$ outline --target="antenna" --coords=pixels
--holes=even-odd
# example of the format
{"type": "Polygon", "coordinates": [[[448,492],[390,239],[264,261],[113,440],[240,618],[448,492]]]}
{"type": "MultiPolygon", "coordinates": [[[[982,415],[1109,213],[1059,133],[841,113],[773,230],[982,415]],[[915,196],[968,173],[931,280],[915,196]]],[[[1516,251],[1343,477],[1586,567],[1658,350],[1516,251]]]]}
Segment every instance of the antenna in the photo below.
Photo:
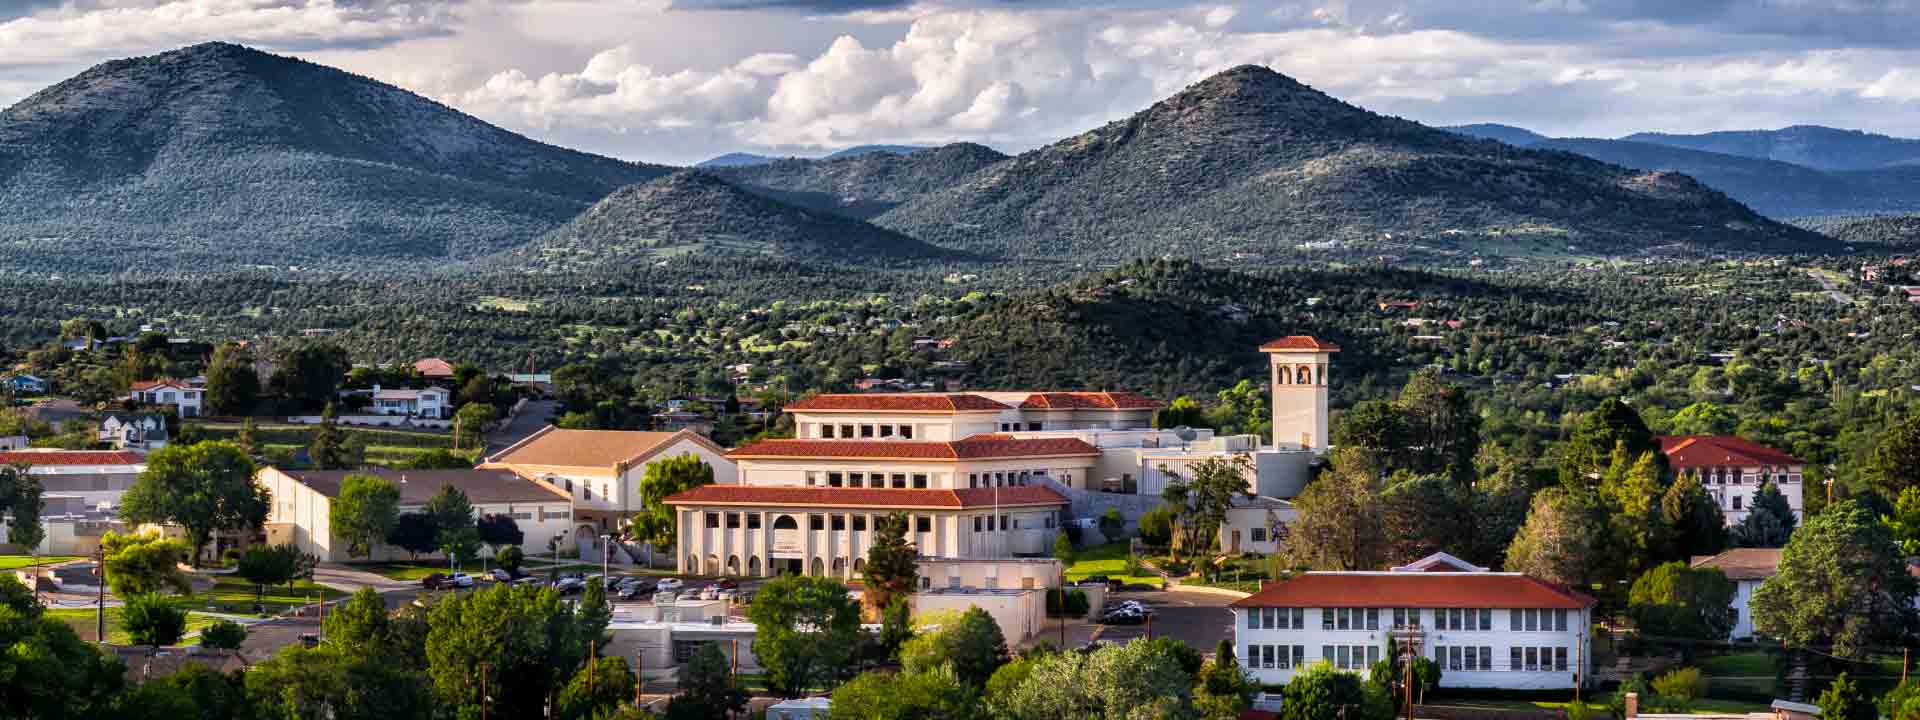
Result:
{"type": "Polygon", "coordinates": [[[1197,436],[1197,432],[1191,428],[1185,425],[1181,425],[1174,428],[1175,435],[1183,442],[1183,451],[1188,450],[1188,446],[1197,436]]]}

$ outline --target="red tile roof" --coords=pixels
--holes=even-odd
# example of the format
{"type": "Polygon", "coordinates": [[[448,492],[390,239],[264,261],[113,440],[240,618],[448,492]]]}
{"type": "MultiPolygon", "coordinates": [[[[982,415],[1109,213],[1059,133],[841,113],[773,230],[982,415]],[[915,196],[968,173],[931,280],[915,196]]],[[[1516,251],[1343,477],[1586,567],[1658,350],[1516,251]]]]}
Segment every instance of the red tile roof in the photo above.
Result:
{"type": "Polygon", "coordinates": [[[1110,409],[1117,410],[1140,409],[1157,409],[1163,404],[1134,392],[1037,392],[1028,397],[1020,406],[1025,409],[1110,409]]]}
{"type": "Polygon", "coordinates": [[[921,489],[842,488],[810,486],[753,486],[709,484],[665,498],[667,504],[695,504],[804,505],[830,507],[875,507],[953,509],[991,507],[1051,506],[1068,504],[1068,500],[1050,488],[1039,486],[1021,486],[997,488],[921,489]]]}
{"type": "Polygon", "coordinates": [[[1232,602],[1231,607],[1288,607],[1527,608],[1578,609],[1593,606],[1596,601],[1585,594],[1522,575],[1505,573],[1324,573],[1306,573],[1287,580],[1271,583],[1254,595],[1232,602]]]}
{"type": "Polygon", "coordinates": [[[918,441],[795,439],[765,440],[740,447],[727,454],[734,459],[761,457],[802,458],[854,458],[944,460],[1063,456],[1097,456],[1100,450],[1077,438],[1017,439],[1002,435],[990,434],[973,436],[959,441],[918,441]]]}
{"type": "Polygon", "coordinates": [[[1319,340],[1310,336],[1288,336],[1268,342],[1260,346],[1260,351],[1303,351],[1336,352],[1340,350],[1339,345],[1319,340]]]}
{"type": "Polygon", "coordinates": [[[792,403],[784,408],[789,411],[888,411],[911,412],[954,412],[1001,411],[1009,409],[1007,405],[976,395],[961,393],[864,393],[860,394],[821,394],[792,403]]]}
{"type": "Polygon", "coordinates": [[[1782,452],[1733,436],[1661,436],[1657,439],[1668,458],[1670,467],[1679,468],[1726,466],[1760,466],[1805,465],[1804,461],[1782,452]]]}
{"type": "Polygon", "coordinates": [[[145,463],[145,456],[131,451],[16,451],[14,452],[0,452],[0,465],[9,465],[17,463],[24,463],[36,466],[69,465],[136,465],[145,463]]]}
{"type": "Polygon", "coordinates": [[[414,369],[424,377],[453,377],[455,370],[453,365],[444,359],[436,358],[423,358],[414,363],[414,369]]]}

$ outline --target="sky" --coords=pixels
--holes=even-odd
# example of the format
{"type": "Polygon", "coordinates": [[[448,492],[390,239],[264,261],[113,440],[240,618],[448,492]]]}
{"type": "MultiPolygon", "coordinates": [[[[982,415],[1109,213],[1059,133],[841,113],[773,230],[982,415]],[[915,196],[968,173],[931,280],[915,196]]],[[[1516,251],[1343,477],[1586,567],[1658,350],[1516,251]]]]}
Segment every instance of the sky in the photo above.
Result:
{"type": "Polygon", "coordinates": [[[1367,109],[1433,124],[1501,122],[1557,136],[1616,136],[1641,131],[1694,132],[1820,124],[1920,138],[1920,0],[1271,0],[1264,2],[985,0],[0,0],[0,107],[97,63],[218,39],[335,66],[395,84],[536,139],[626,159],[685,164],[730,151],[814,155],[857,144],[980,142],[1010,153],[1026,150],[1120,119],[1215,72],[1243,63],[1262,64],[1367,109]]]}

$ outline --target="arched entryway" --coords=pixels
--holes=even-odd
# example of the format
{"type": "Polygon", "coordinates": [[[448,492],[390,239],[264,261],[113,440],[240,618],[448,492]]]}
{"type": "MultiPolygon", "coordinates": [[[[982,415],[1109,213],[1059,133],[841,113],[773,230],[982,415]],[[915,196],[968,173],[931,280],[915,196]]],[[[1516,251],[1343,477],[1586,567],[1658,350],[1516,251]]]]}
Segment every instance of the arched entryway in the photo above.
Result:
{"type": "Polygon", "coordinates": [[[852,569],[855,575],[860,575],[863,573],[865,564],[864,558],[855,558],[852,569]]]}
{"type": "Polygon", "coordinates": [[[761,562],[759,556],[751,556],[748,560],[748,576],[753,577],[759,577],[762,575],[761,568],[761,562]]]}
{"type": "Polygon", "coordinates": [[[697,575],[701,573],[700,562],[698,555],[690,554],[686,556],[684,572],[697,575]]]}
{"type": "Polygon", "coordinates": [[[722,567],[720,558],[714,554],[709,554],[706,558],[704,566],[705,574],[714,575],[720,574],[722,567]]]}
{"type": "Polygon", "coordinates": [[[811,562],[809,574],[813,576],[823,576],[825,573],[825,564],[822,558],[818,557],[814,557],[811,562]]]}
{"type": "Polygon", "coordinates": [[[727,560],[725,573],[730,576],[736,576],[740,574],[740,560],[738,555],[730,555],[727,560]]]}
{"type": "Polygon", "coordinates": [[[846,559],[837,557],[833,559],[831,564],[832,576],[837,577],[845,577],[846,559]]]}

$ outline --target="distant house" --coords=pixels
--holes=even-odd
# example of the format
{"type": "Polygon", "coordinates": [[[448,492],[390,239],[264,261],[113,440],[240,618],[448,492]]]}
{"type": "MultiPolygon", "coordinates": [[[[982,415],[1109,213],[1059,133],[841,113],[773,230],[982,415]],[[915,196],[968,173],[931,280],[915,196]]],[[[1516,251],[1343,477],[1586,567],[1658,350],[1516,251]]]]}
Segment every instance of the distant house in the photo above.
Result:
{"type": "Polygon", "coordinates": [[[705,435],[711,434],[714,426],[713,420],[700,413],[684,410],[678,410],[652,415],[654,430],[664,432],[676,432],[682,430],[688,430],[705,435]]]}
{"type": "Polygon", "coordinates": [[[1660,436],[1658,440],[1671,468],[1678,474],[1694,474],[1719,503],[1728,524],[1741,522],[1751,509],[1753,496],[1765,484],[1774,484],[1785,497],[1796,519],[1801,516],[1803,509],[1803,472],[1805,461],[1779,451],[1733,436],[1660,436]]]}
{"type": "Polygon", "coordinates": [[[115,413],[109,415],[102,421],[99,434],[100,441],[109,443],[116,449],[150,451],[165,447],[169,438],[165,419],[162,415],[153,413],[115,413]]]}
{"type": "Polygon", "coordinates": [[[1920,303],[1920,288],[1906,288],[1904,292],[1906,300],[1910,303],[1920,303]]]}
{"type": "Polygon", "coordinates": [[[1389,312],[1398,310],[1409,311],[1416,310],[1420,303],[1413,301],[1387,301],[1378,303],[1379,310],[1383,312],[1389,312]]]}
{"type": "Polygon", "coordinates": [[[450,417],[451,409],[450,392],[444,388],[432,387],[421,389],[384,389],[376,385],[372,392],[372,411],[378,414],[443,419],[450,417]]]}
{"type": "Polygon", "coordinates": [[[414,369],[422,376],[430,380],[451,380],[455,375],[453,365],[444,359],[436,358],[422,358],[413,364],[414,369]]]}
{"type": "Polygon", "coordinates": [[[4,381],[15,394],[24,395],[38,395],[48,393],[49,385],[45,379],[29,374],[17,374],[8,378],[4,381]]]}
{"type": "Polygon", "coordinates": [[[1694,557],[1689,564],[1696,568],[1717,568],[1737,586],[1732,605],[1736,613],[1736,621],[1729,640],[1749,639],[1756,636],[1749,606],[1754,593],[1763,582],[1777,573],[1783,550],[1778,548],[1736,548],[1711,556],[1694,557]]]}
{"type": "Polygon", "coordinates": [[[173,406],[181,418],[200,417],[203,413],[206,380],[203,376],[184,380],[168,379],[133,382],[128,399],[134,402],[150,405],[173,406]]]}

